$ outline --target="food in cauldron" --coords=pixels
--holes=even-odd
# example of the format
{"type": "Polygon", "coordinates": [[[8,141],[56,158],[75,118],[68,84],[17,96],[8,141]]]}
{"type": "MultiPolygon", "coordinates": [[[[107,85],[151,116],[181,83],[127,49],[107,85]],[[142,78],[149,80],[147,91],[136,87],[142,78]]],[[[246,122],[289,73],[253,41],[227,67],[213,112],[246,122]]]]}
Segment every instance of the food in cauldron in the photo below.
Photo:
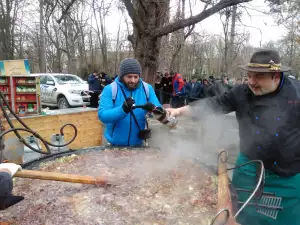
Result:
{"type": "Polygon", "coordinates": [[[98,152],[91,152],[80,155],[73,155],[40,164],[39,170],[95,176],[101,175],[114,178],[114,186],[100,187],[89,185],[19,178],[14,178],[15,182],[14,193],[25,197],[24,201],[0,213],[0,221],[7,222],[17,225],[27,225],[43,224],[48,225],[69,224],[105,224],[109,225],[136,224],[150,225],[157,224],[187,224],[208,225],[216,212],[217,190],[216,177],[205,168],[191,160],[179,159],[155,150],[114,150],[105,150],[98,152]]]}

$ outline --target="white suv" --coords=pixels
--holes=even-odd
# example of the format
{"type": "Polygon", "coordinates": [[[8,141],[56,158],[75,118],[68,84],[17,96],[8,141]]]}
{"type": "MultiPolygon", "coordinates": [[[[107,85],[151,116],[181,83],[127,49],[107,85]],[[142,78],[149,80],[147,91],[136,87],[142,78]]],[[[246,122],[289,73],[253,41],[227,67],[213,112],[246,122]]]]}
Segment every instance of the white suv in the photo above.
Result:
{"type": "Polygon", "coordinates": [[[31,75],[40,77],[41,101],[41,105],[46,106],[52,106],[60,108],[58,109],[62,109],[79,106],[89,105],[90,97],[88,93],[89,88],[87,83],[77,76],[72,74],[46,73],[39,73],[35,74],[31,74],[31,75]]]}

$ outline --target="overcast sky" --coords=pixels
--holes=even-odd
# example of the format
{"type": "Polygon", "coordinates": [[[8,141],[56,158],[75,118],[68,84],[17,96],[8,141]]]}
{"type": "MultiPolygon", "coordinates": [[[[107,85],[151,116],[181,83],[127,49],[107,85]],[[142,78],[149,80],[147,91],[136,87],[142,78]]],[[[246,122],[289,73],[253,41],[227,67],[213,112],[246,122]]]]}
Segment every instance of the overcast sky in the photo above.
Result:
{"type": "MultiPolygon", "coordinates": [[[[250,32],[250,44],[256,47],[260,47],[260,42],[265,43],[271,40],[275,41],[281,38],[284,33],[276,24],[273,17],[265,14],[259,11],[267,11],[268,7],[264,0],[254,0],[247,4],[248,11],[251,17],[246,13],[244,13],[242,18],[243,24],[250,27],[244,27],[238,23],[239,30],[245,30],[250,32]]],[[[216,14],[197,24],[195,30],[200,31],[204,30],[212,34],[218,35],[222,35],[222,26],[219,15],[216,14]]],[[[106,20],[107,30],[112,36],[116,36],[118,29],[119,22],[121,14],[119,13],[117,9],[112,9],[110,14],[106,20]]],[[[201,3],[193,7],[193,16],[202,11],[202,7],[201,3]]],[[[171,12],[174,13],[177,7],[175,1],[176,0],[172,0],[171,8],[171,12]]],[[[122,27],[125,31],[126,28],[125,21],[122,25],[122,27]]]]}

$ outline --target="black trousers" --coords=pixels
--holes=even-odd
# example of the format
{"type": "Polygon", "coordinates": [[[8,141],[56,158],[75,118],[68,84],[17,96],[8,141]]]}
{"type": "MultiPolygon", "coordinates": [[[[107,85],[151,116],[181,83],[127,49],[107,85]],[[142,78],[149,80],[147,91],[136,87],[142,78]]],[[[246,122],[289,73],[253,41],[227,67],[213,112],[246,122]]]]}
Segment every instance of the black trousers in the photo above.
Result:
{"type": "Polygon", "coordinates": [[[161,103],[161,91],[159,90],[155,90],[155,92],[156,96],[160,103],[161,103]]]}
{"type": "Polygon", "coordinates": [[[171,93],[168,93],[163,91],[163,100],[162,104],[170,104],[171,93]]]}
{"type": "Polygon", "coordinates": [[[98,108],[99,104],[99,93],[90,93],[91,98],[90,99],[90,107],[94,108],[98,108]]]}
{"type": "Polygon", "coordinates": [[[185,105],[185,101],[184,103],[185,98],[182,96],[172,96],[172,100],[171,104],[172,108],[179,108],[185,105]]]}

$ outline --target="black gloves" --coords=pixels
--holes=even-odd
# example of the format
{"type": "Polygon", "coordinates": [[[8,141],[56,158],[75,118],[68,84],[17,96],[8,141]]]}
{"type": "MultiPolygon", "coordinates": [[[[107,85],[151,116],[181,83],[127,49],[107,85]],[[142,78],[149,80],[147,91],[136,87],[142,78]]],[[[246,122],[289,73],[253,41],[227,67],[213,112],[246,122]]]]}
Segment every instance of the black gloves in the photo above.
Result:
{"type": "Polygon", "coordinates": [[[10,195],[12,196],[4,197],[0,197],[0,210],[4,210],[18,203],[23,200],[24,200],[24,197],[22,196],[16,196],[10,195]]]}
{"type": "Polygon", "coordinates": [[[155,109],[155,105],[149,102],[147,103],[142,107],[140,107],[149,112],[151,112],[155,109]]]}
{"type": "MultiPolygon", "coordinates": [[[[4,210],[15,204],[16,204],[24,199],[24,197],[20,196],[14,196],[12,195],[13,185],[11,174],[4,172],[0,172],[0,210],[4,210]]],[[[12,174],[16,174],[15,173],[18,169],[20,166],[10,163],[9,164],[3,163],[4,164],[1,164],[3,169],[5,167],[9,169],[10,169],[12,174]]]]}
{"type": "Polygon", "coordinates": [[[130,98],[127,98],[124,102],[122,106],[124,112],[128,114],[132,109],[135,102],[133,98],[129,97],[130,98]]]}

